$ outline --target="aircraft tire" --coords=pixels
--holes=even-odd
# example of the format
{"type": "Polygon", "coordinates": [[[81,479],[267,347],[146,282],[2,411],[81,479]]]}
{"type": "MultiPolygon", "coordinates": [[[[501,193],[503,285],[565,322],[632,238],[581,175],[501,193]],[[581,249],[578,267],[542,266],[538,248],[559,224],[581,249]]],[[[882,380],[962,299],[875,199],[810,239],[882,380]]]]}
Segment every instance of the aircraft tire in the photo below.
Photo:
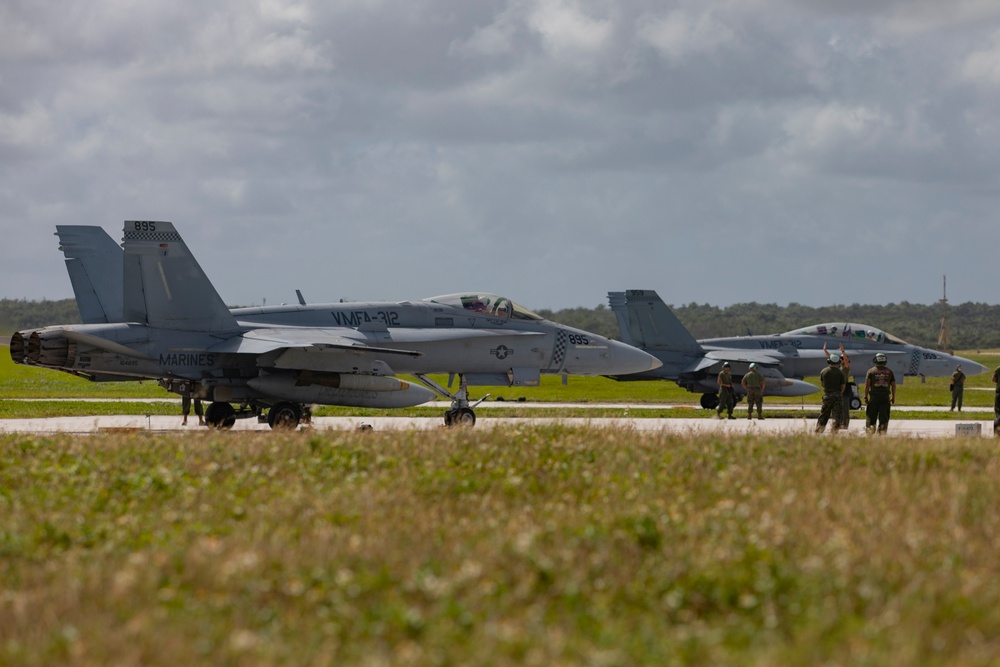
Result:
{"type": "Polygon", "coordinates": [[[454,420],[454,423],[459,426],[470,427],[474,426],[476,422],[476,416],[474,412],[471,408],[464,408],[459,410],[454,420]]]}
{"type": "Polygon", "coordinates": [[[446,427],[459,426],[473,427],[476,422],[476,416],[474,412],[471,408],[462,408],[449,410],[444,414],[444,424],[446,427]]]}
{"type": "Polygon", "coordinates": [[[862,404],[861,400],[857,397],[853,397],[850,401],[850,410],[858,410],[861,408],[862,404]]]}
{"type": "Polygon", "coordinates": [[[700,403],[703,408],[709,410],[717,408],[719,404],[719,398],[717,394],[710,393],[706,393],[701,395],[700,403]]]}
{"type": "Polygon", "coordinates": [[[208,407],[205,412],[204,418],[207,426],[214,429],[221,430],[226,430],[231,429],[234,425],[236,420],[235,411],[231,404],[224,402],[213,402],[208,407]]]}
{"type": "Polygon", "coordinates": [[[288,431],[295,430],[298,426],[301,420],[302,414],[300,407],[296,404],[291,402],[280,402],[271,407],[268,411],[268,424],[272,430],[281,430],[288,431]]]}

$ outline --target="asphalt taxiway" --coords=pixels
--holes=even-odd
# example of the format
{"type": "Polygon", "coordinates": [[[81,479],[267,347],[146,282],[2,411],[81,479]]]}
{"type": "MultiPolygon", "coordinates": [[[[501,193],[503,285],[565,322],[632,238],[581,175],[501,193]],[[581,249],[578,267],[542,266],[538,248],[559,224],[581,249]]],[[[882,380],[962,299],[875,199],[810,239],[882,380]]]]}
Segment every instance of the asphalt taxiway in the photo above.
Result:
{"type": "MultiPolygon", "coordinates": [[[[683,434],[704,434],[728,433],[748,436],[770,434],[815,434],[815,418],[804,417],[757,419],[676,418],[586,417],[511,417],[499,418],[479,416],[475,429],[515,429],[520,426],[551,423],[611,430],[656,431],[683,434]]],[[[206,431],[206,427],[197,425],[197,418],[189,417],[188,426],[182,425],[180,416],[107,416],[62,417],[0,420],[0,433],[50,434],[61,433],[89,434],[103,432],[141,433],[192,432],[206,431]]],[[[992,420],[972,419],[960,421],[948,420],[893,419],[889,426],[889,435],[914,438],[993,437],[992,420]]],[[[310,426],[299,426],[319,430],[360,430],[368,427],[377,431],[427,430],[444,428],[441,417],[316,417],[310,426]]],[[[253,419],[237,420],[231,432],[270,431],[268,426],[253,419]]],[[[848,428],[838,433],[836,437],[864,436],[864,419],[852,419],[848,428]]],[[[831,435],[829,427],[825,434],[831,435]]]]}

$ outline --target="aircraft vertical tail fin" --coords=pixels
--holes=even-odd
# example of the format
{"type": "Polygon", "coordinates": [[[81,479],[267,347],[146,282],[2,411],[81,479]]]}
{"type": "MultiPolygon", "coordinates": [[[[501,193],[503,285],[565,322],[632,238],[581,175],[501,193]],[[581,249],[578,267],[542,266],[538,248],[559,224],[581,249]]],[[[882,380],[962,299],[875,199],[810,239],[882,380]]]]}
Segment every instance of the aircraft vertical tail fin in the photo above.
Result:
{"type": "Polygon", "coordinates": [[[609,303],[616,317],[623,342],[645,350],[655,349],[671,350],[696,353],[702,351],[702,347],[694,337],[653,290],[628,290],[624,292],[608,292],[609,303]]]}
{"type": "Polygon", "coordinates": [[[143,321],[155,327],[197,331],[225,331],[237,328],[236,320],[192,254],[172,223],[156,221],[126,221],[124,227],[123,307],[125,318],[130,321],[143,321]]]}
{"type": "Polygon", "coordinates": [[[123,322],[123,254],[120,247],[105,230],[98,226],[70,225],[57,225],[56,230],[83,324],[123,322]]]}

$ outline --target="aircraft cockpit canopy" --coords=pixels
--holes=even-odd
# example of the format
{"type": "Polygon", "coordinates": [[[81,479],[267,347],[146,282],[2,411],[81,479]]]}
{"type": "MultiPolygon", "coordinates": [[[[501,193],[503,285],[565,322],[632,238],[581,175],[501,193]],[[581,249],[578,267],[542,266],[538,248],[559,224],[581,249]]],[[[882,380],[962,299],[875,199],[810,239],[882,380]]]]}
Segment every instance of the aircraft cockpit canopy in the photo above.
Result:
{"type": "Polygon", "coordinates": [[[505,297],[488,293],[457,293],[429,298],[426,301],[448,306],[455,307],[501,319],[532,320],[543,320],[540,316],[522,307],[505,297]]]}
{"type": "Polygon", "coordinates": [[[907,345],[906,341],[884,331],[867,325],[854,323],[824,323],[789,331],[784,335],[808,335],[837,337],[861,342],[862,341],[881,343],[907,345]]]}

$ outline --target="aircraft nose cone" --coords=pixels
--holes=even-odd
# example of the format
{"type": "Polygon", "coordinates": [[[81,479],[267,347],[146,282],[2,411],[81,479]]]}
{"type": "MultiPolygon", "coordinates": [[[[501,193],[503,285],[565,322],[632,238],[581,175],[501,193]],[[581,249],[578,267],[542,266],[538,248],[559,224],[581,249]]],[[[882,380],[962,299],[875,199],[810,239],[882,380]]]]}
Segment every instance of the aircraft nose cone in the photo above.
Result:
{"type": "Polygon", "coordinates": [[[607,374],[612,375],[624,375],[644,372],[658,368],[663,364],[660,360],[644,351],[627,344],[616,341],[611,341],[611,369],[607,374]]]}
{"type": "Polygon", "coordinates": [[[954,357],[953,371],[955,366],[962,365],[964,373],[968,376],[978,375],[989,371],[990,369],[983,365],[971,360],[959,357],[954,357]]]}

